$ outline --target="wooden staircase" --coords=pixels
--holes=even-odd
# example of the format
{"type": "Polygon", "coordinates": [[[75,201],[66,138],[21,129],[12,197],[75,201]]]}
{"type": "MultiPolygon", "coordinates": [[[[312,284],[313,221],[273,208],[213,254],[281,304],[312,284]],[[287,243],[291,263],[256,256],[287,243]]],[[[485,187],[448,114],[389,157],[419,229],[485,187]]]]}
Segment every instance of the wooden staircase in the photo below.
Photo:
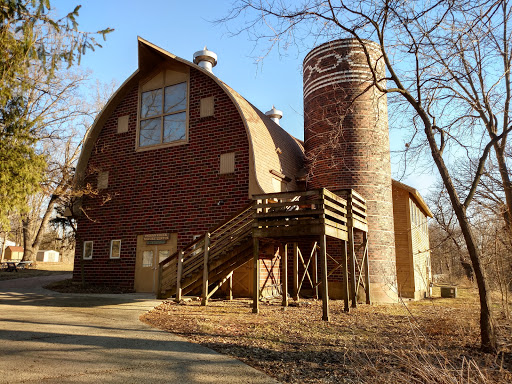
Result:
{"type": "Polygon", "coordinates": [[[250,203],[245,207],[227,220],[203,235],[166,259],[159,263],[159,272],[157,297],[161,299],[176,295],[176,300],[180,300],[182,296],[194,291],[203,285],[203,293],[207,292],[203,297],[203,302],[207,301],[230,276],[235,269],[252,259],[252,239],[253,209],[254,203],[250,203]]]}
{"type": "MultiPolygon", "coordinates": [[[[345,302],[345,310],[349,311],[349,298],[352,298],[352,306],[356,307],[358,287],[363,284],[366,294],[366,302],[370,304],[370,289],[367,234],[368,230],[366,200],[352,189],[339,190],[335,193],[323,188],[315,190],[274,193],[253,196],[254,201],[224,222],[161,262],[159,267],[157,297],[161,299],[175,296],[175,301],[180,301],[183,295],[200,291],[203,305],[232,276],[233,271],[249,261],[253,260],[253,312],[258,313],[258,302],[261,294],[259,241],[273,239],[283,244],[281,281],[283,292],[283,305],[287,305],[288,274],[287,269],[287,243],[294,243],[294,288],[297,299],[300,289],[298,282],[298,241],[305,239],[312,239],[316,242],[310,259],[314,256],[313,268],[322,270],[322,281],[317,281],[316,276],[311,283],[315,290],[321,283],[323,306],[323,320],[329,320],[328,301],[328,276],[341,267],[343,278],[343,295],[345,302]],[[344,245],[341,249],[341,263],[326,253],[327,237],[341,240],[344,245]],[[363,252],[356,252],[354,241],[354,230],[361,231],[363,252]],[[337,265],[329,274],[327,260],[328,256],[337,265]]],[[[304,265],[306,272],[309,267],[304,265]]]]}

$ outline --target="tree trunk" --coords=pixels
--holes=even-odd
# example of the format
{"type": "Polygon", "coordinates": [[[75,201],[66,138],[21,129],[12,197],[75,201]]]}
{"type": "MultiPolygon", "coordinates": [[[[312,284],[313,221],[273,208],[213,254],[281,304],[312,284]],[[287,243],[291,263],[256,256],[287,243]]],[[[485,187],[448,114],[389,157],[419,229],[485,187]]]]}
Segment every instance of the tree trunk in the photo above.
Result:
{"type": "Polygon", "coordinates": [[[505,197],[506,210],[503,214],[507,231],[512,234],[512,184],[507,164],[505,159],[504,150],[496,143],[494,147],[499,169],[500,174],[502,181],[505,197]]]}
{"type": "Polygon", "coordinates": [[[491,303],[488,286],[485,277],[483,269],[480,262],[481,258],[480,252],[476,244],[464,207],[459,204],[459,206],[454,206],[455,212],[459,220],[463,235],[466,241],[478,288],[480,303],[480,321],[481,341],[482,349],[487,352],[492,352],[496,351],[497,345],[493,316],[492,317],[491,303]]]}
{"type": "Polygon", "coordinates": [[[466,207],[461,203],[451,177],[442,157],[441,151],[438,147],[434,137],[433,128],[428,118],[425,113],[418,108],[417,109],[425,125],[425,131],[432,155],[448,194],[463,234],[473,268],[479,292],[480,306],[480,320],[481,342],[482,351],[491,352],[496,351],[497,345],[493,317],[492,317],[490,296],[488,294],[488,288],[483,269],[480,262],[481,258],[480,252],[476,244],[466,212],[466,207]]]}
{"type": "Polygon", "coordinates": [[[34,236],[35,229],[33,220],[27,215],[24,221],[22,219],[23,227],[24,253],[23,257],[23,261],[31,261],[35,262],[36,258],[44,232],[49,222],[55,205],[58,199],[58,195],[52,195],[46,209],[40,224],[37,229],[37,232],[34,236]]]}
{"type": "Polygon", "coordinates": [[[4,232],[3,240],[2,245],[1,252],[0,261],[3,261],[6,245],[7,237],[7,232],[4,232]]]}
{"type": "Polygon", "coordinates": [[[37,254],[37,249],[34,255],[34,250],[32,244],[32,220],[28,215],[23,219],[21,220],[22,224],[23,247],[24,249],[22,261],[30,261],[34,262],[37,254]]]}

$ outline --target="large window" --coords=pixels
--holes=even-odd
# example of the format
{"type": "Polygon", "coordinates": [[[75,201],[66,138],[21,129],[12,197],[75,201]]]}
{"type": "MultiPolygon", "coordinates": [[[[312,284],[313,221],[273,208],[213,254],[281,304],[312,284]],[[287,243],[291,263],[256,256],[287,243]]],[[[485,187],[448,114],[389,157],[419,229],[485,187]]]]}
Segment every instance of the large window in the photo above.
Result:
{"type": "Polygon", "coordinates": [[[185,142],[187,138],[186,118],[187,100],[187,82],[180,83],[144,92],[141,93],[141,101],[139,135],[139,147],[143,147],[169,143],[185,142]]]}

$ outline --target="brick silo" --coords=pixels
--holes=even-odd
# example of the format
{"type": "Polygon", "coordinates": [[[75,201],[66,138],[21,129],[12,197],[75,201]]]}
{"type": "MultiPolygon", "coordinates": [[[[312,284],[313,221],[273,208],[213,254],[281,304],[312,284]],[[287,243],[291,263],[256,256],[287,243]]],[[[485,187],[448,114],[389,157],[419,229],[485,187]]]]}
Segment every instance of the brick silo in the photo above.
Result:
{"type": "MultiPolygon", "coordinates": [[[[305,149],[308,172],[308,189],[324,187],[333,191],[350,187],[367,199],[370,278],[372,291],[372,300],[379,302],[396,302],[396,274],[389,139],[386,96],[372,86],[372,74],[362,47],[356,39],[343,39],[329,42],[316,47],[305,57],[303,71],[304,91],[305,149]]],[[[385,68],[378,44],[365,40],[373,68],[377,68],[378,78],[385,78],[385,68]]]]}

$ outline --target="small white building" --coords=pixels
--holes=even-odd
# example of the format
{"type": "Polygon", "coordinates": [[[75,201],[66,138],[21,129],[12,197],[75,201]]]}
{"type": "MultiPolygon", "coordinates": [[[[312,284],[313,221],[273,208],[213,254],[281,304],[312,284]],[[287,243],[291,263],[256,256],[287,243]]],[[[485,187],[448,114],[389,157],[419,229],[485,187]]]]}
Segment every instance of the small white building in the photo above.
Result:
{"type": "Polygon", "coordinates": [[[36,261],[39,262],[59,262],[60,260],[60,256],[59,252],[52,250],[41,250],[37,252],[36,261]]]}

